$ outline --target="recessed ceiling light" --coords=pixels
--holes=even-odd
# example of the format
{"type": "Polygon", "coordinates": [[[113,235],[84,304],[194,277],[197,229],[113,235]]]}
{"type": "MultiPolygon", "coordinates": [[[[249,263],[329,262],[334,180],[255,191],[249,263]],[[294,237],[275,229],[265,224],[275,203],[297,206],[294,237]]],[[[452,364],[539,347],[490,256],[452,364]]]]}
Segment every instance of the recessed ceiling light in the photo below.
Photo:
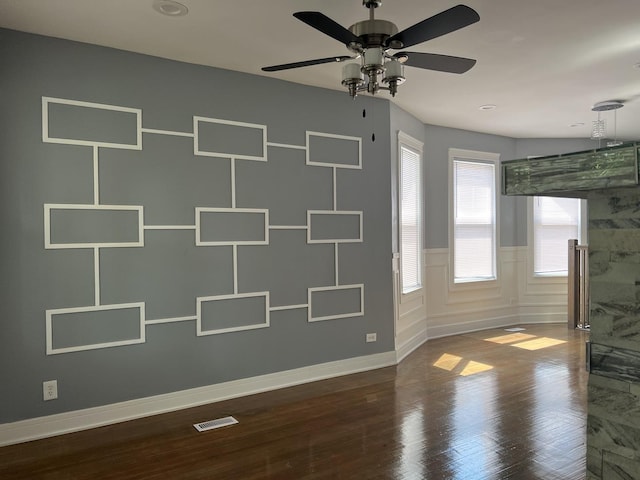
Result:
{"type": "Polygon", "coordinates": [[[568,126],[570,127],[578,127],[583,126],[586,124],[583,122],[575,122],[577,123],[573,123],[568,126]]]}
{"type": "Polygon", "coordinates": [[[486,111],[494,110],[498,107],[496,105],[490,104],[486,104],[479,107],[479,110],[486,111]]]}
{"type": "Polygon", "coordinates": [[[171,0],[154,0],[152,5],[153,9],[162,14],[168,16],[174,16],[172,17],[183,16],[188,13],[188,8],[184,5],[175,1],[171,0]]]}

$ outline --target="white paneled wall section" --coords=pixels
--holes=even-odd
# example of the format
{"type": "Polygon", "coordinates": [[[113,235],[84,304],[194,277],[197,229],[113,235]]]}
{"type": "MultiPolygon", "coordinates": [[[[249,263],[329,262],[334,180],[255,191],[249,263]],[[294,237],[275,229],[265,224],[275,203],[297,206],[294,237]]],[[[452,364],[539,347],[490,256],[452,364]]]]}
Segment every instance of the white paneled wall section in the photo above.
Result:
{"type": "Polygon", "coordinates": [[[565,322],[567,313],[567,286],[566,277],[554,277],[550,278],[534,277],[529,262],[528,247],[500,247],[498,254],[498,278],[496,282],[481,282],[466,285],[464,289],[451,287],[451,274],[449,250],[445,248],[424,250],[424,259],[426,332],[418,334],[425,338],[433,338],[479,330],[517,324],[553,322],[565,322]]]}

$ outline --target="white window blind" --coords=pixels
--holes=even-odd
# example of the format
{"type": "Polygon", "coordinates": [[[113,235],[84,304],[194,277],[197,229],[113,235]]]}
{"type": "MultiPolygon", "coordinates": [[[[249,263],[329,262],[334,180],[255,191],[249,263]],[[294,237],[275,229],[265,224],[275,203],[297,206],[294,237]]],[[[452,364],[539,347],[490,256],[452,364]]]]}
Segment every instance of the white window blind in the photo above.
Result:
{"type": "Polygon", "coordinates": [[[567,265],[568,239],[579,239],[580,229],[580,200],[571,198],[541,197],[533,197],[533,221],[534,275],[567,275],[567,265]]]}
{"type": "Polygon", "coordinates": [[[454,248],[454,282],[463,282],[492,279],[496,278],[496,187],[495,164],[473,160],[453,159],[453,226],[454,248]]]}
{"type": "Polygon", "coordinates": [[[422,243],[422,192],[421,155],[419,151],[400,145],[400,241],[401,273],[402,293],[408,293],[422,287],[421,268],[422,243]]]}

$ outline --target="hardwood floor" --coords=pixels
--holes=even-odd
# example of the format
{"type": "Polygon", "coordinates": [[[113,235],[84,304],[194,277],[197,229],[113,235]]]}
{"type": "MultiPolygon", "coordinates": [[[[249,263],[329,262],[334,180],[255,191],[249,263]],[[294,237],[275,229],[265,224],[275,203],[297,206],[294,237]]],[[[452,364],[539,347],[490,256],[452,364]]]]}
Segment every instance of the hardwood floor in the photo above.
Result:
{"type": "Polygon", "coordinates": [[[397,366],[351,375],[48,439],[0,448],[0,479],[14,479],[238,479],[433,479],[479,480],[488,479],[585,479],[586,383],[584,355],[585,332],[568,330],[565,325],[528,325],[524,331],[491,330],[429,341],[397,366]],[[192,424],[233,414],[239,424],[198,434],[192,424]]]}

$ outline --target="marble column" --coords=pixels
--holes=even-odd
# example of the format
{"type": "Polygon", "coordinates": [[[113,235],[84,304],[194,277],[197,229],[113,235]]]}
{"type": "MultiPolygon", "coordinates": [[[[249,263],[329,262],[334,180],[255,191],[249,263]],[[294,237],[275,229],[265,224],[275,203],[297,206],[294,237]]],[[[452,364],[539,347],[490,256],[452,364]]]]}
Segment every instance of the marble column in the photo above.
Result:
{"type": "Polygon", "coordinates": [[[620,146],[533,159],[519,159],[502,163],[502,187],[504,195],[550,195],[587,198],[589,211],[588,240],[589,251],[590,309],[590,369],[588,393],[587,446],[587,480],[640,480],[640,211],[639,142],[620,146]]]}
{"type": "Polygon", "coordinates": [[[587,455],[587,478],[608,480],[621,479],[640,479],[640,187],[595,190],[588,193],[589,217],[589,247],[591,314],[591,371],[588,390],[587,455]]]}

